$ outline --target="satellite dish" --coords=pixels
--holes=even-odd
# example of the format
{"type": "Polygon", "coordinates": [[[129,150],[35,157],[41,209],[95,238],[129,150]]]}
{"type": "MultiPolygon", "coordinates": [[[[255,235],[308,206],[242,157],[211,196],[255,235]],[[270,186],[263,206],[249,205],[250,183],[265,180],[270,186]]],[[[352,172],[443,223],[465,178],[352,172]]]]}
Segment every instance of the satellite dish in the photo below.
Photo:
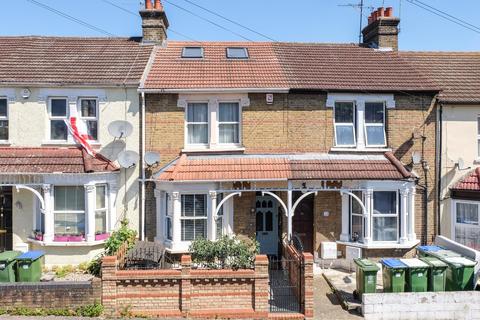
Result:
{"type": "Polygon", "coordinates": [[[457,162],[456,165],[459,170],[467,170],[471,168],[472,167],[467,167],[465,166],[465,162],[463,158],[460,157],[457,162]]]}
{"type": "Polygon", "coordinates": [[[108,130],[110,134],[111,135],[116,138],[123,138],[127,137],[131,135],[133,131],[133,127],[132,124],[126,121],[120,120],[119,120],[111,122],[108,126],[108,130]]]}
{"type": "Polygon", "coordinates": [[[412,154],[412,160],[413,164],[420,164],[422,159],[422,155],[420,151],[414,151],[412,154]]]}
{"type": "Polygon", "coordinates": [[[155,152],[146,152],[144,156],[144,160],[147,165],[151,166],[159,163],[160,161],[160,154],[159,154],[155,152]]]}
{"type": "Polygon", "coordinates": [[[139,161],[139,156],[138,152],[126,150],[128,151],[123,151],[118,154],[118,162],[122,168],[131,168],[135,166],[139,161]]]}

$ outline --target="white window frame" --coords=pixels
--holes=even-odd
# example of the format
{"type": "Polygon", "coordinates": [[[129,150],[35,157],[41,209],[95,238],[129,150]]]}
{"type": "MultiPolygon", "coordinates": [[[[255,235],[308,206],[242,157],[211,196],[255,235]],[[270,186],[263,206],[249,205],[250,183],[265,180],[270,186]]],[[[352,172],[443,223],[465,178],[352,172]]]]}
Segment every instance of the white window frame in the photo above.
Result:
{"type": "Polygon", "coordinates": [[[468,200],[459,199],[457,200],[453,200],[452,203],[452,209],[451,207],[452,214],[451,240],[457,241],[456,238],[456,230],[457,224],[462,226],[463,228],[470,229],[480,229],[480,201],[468,200]],[[477,214],[478,220],[477,225],[473,224],[457,223],[457,203],[473,204],[477,205],[477,214]]]}
{"type": "Polygon", "coordinates": [[[334,134],[335,146],[337,147],[350,148],[355,148],[357,145],[356,131],[356,127],[357,111],[356,102],[351,100],[349,101],[345,100],[345,101],[340,100],[336,100],[333,108],[334,134]],[[339,103],[352,103],[353,111],[353,121],[352,123],[336,122],[335,118],[336,108],[336,104],[339,103]],[[348,145],[344,144],[340,144],[338,143],[337,134],[337,126],[348,126],[346,125],[351,125],[353,130],[353,138],[354,144],[348,145]]]}
{"type": "Polygon", "coordinates": [[[173,203],[172,196],[167,192],[165,192],[164,203],[163,202],[164,210],[164,217],[165,221],[164,230],[164,234],[166,241],[173,241],[173,203]],[[169,229],[169,225],[168,221],[170,221],[170,231],[169,229]],[[169,238],[169,234],[170,232],[170,236],[169,238]]]}
{"type": "MultiPolygon", "coordinates": [[[[359,238],[359,242],[362,243],[365,235],[365,217],[363,211],[359,213],[354,213],[353,210],[353,203],[358,201],[351,196],[349,196],[349,214],[350,212],[349,221],[350,226],[349,224],[350,229],[349,230],[350,235],[350,240],[352,240],[353,234],[353,216],[360,217],[362,220],[362,225],[361,234],[359,238]]],[[[363,203],[365,198],[362,191],[358,191],[362,194],[359,196],[360,195],[356,195],[361,199],[363,203]]]]}
{"type": "Polygon", "coordinates": [[[82,213],[84,214],[84,222],[85,220],[84,232],[83,237],[84,235],[84,240],[82,241],[86,241],[87,235],[87,226],[89,222],[88,219],[88,210],[87,195],[85,191],[84,192],[84,210],[55,210],[55,206],[56,188],[59,187],[75,187],[79,188],[84,189],[84,185],[54,185],[52,194],[53,198],[52,207],[53,220],[54,226],[53,224],[54,235],[56,235],[55,230],[55,215],[57,214],[68,213],[73,213],[77,214],[82,213]]]}
{"type": "Polygon", "coordinates": [[[109,218],[110,214],[109,209],[109,189],[108,184],[101,183],[103,184],[96,184],[95,187],[95,197],[97,196],[97,188],[100,187],[105,187],[105,194],[104,192],[105,201],[104,199],[105,207],[103,208],[97,208],[97,203],[95,198],[95,228],[96,226],[96,217],[98,212],[105,212],[105,232],[102,234],[108,233],[108,231],[110,223],[109,218]]]}
{"type": "Polygon", "coordinates": [[[181,58],[184,59],[203,59],[204,57],[205,51],[204,53],[204,48],[199,46],[187,46],[182,48],[181,58]],[[200,49],[201,53],[200,56],[186,56],[185,53],[187,49],[200,49]]]}
{"type": "MultiPolygon", "coordinates": [[[[184,232],[183,229],[182,225],[182,221],[191,220],[205,220],[205,234],[204,238],[206,239],[208,238],[209,220],[209,214],[208,214],[210,207],[209,209],[208,200],[208,194],[204,193],[184,193],[180,194],[180,214],[179,218],[180,222],[180,238],[182,242],[190,242],[194,241],[196,238],[195,232],[194,235],[194,240],[182,240],[184,232]],[[205,197],[205,215],[203,216],[184,216],[183,213],[184,206],[183,203],[183,196],[198,196],[201,195],[205,197]]],[[[194,233],[195,231],[195,226],[194,228],[194,233]]],[[[194,207],[195,209],[195,205],[194,203],[194,207]]]]}
{"type": "MultiPolygon", "coordinates": [[[[366,104],[369,103],[382,103],[383,105],[383,120],[381,124],[377,123],[368,123],[368,125],[365,118],[364,120],[364,128],[363,128],[365,140],[365,145],[367,148],[374,147],[386,147],[387,145],[386,124],[386,105],[385,101],[377,101],[367,100],[366,102],[365,100],[365,105],[364,109],[366,110],[366,104]],[[371,144],[368,142],[367,127],[382,127],[383,129],[384,138],[385,143],[376,145],[377,144],[371,144]]],[[[365,114],[367,112],[364,112],[364,116],[365,114]]]]}
{"type": "MultiPolygon", "coordinates": [[[[237,147],[241,146],[242,128],[242,108],[239,101],[232,101],[224,100],[222,101],[218,101],[217,108],[218,111],[216,113],[217,118],[216,125],[216,132],[218,143],[218,145],[225,146],[237,147]],[[238,125],[238,142],[230,143],[222,143],[219,141],[220,135],[220,125],[223,124],[233,124],[238,125]],[[236,122],[221,122],[220,119],[220,104],[222,104],[223,103],[233,103],[237,104],[238,108],[238,121],[236,122]]],[[[208,112],[212,113],[211,111],[208,112]]]]}
{"type": "Polygon", "coordinates": [[[99,110],[100,112],[99,105],[99,99],[96,97],[81,97],[78,99],[77,108],[78,118],[85,123],[86,128],[88,129],[87,121],[96,121],[97,125],[97,138],[89,141],[95,143],[99,141],[100,141],[100,129],[99,110]],[[93,117],[83,117],[81,107],[82,109],[82,101],[85,100],[94,100],[96,109],[95,111],[97,116],[93,117]]]}
{"type": "Polygon", "coordinates": [[[227,59],[238,60],[244,60],[249,59],[249,52],[247,48],[245,47],[227,47],[226,50],[226,55],[227,59]],[[245,54],[245,57],[235,57],[231,56],[231,52],[229,52],[233,49],[234,50],[243,50],[245,54]]]}
{"type": "Polygon", "coordinates": [[[62,121],[68,120],[70,115],[69,98],[66,96],[53,96],[48,98],[48,117],[49,115],[48,124],[48,134],[47,132],[48,137],[48,141],[51,141],[57,143],[67,143],[71,141],[70,134],[70,133],[67,126],[67,136],[66,140],[54,139],[52,137],[51,133],[52,121],[64,120],[62,121]],[[56,116],[52,116],[52,100],[65,100],[66,102],[66,116],[64,117],[56,116]]]}
{"type": "Polygon", "coordinates": [[[0,96],[0,100],[5,100],[6,102],[6,116],[1,116],[0,114],[0,121],[7,121],[8,128],[7,133],[7,139],[0,139],[0,142],[8,142],[10,138],[10,126],[9,115],[10,109],[9,111],[10,106],[9,105],[9,101],[8,97],[6,97],[0,96]]]}
{"type": "Polygon", "coordinates": [[[211,118],[210,109],[208,101],[188,101],[187,105],[185,109],[185,146],[196,148],[194,147],[207,147],[209,144],[211,138],[210,129],[211,118]],[[188,140],[188,133],[189,135],[188,126],[192,124],[198,124],[207,125],[207,142],[205,143],[190,143],[188,140]],[[189,122],[188,119],[188,108],[189,108],[191,104],[207,104],[207,122],[189,122]]]}
{"type": "Polygon", "coordinates": [[[371,215],[371,220],[372,240],[373,243],[399,243],[400,237],[400,203],[399,190],[391,190],[375,189],[372,194],[371,205],[372,210],[371,215]],[[383,240],[374,240],[374,218],[380,218],[384,217],[396,217],[397,224],[396,225],[396,240],[387,241],[383,240]],[[394,192],[396,195],[396,215],[390,214],[375,214],[374,201],[374,197],[376,192],[394,192]]]}
{"type": "Polygon", "coordinates": [[[477,159],[480,159],[480,115],[477,115],[477,155],[477,159]]]}

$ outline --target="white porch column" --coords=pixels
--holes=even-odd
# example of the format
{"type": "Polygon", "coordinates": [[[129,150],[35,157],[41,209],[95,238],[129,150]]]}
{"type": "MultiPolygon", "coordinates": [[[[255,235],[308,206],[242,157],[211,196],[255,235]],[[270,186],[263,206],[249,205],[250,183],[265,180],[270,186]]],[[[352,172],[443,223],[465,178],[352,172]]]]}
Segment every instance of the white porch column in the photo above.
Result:
{"type": "Polygon", "coordinates": [[[110,183],[108,186],[108,191],[109,211],[109,215],[108,219],[109,223],[107,230],[110,233],[116,229],[117,225],[117,213],[116,202],[118,190],[118,185],[115,183],[110,183]]]}
{"type": "Polygon", "coordinates": [[[288,221],[287,238],[289,242],[292,240],[293,228],[292,223],[293,223],[292,219],[293,215],[292,208],[292,195],[291,184],[289,181],[289,189],[287,192],[287,217],[288,221]]]}
{"type": "Polygon", "coordinates": [[[49,242],[53,242],[54,236],[54,217],[53,210],[51,189],[53,185],[47,184],[42,185],[43,195],[45,206],[43,215],[44,221],[44,230],[43,241],[48,243],[49,242]]]}
{"type": "Polygon", "coordinates": [[[342,221],[340,239],[341,241],[345,241],[346,242],[350,241],[349,228],[350,223],[349,222],[349,195],[347,194],[342,193],[342,221]]]}
{"type": "Polygon", "coordinates": [[[167,213],[166,210],[165,201],[166,197],[166,193],[156,189],[155,188],[154,193],[156,205],[156,230],[155,241],[162,243],[164,242],[165,236],[165,227],[164,225],[167,213]]]}
{"type": "Polygon", "coordinates": [[[181,215],[181,197],[179,192],[172,192],[173,212],[172,230],[173,236],[173,243],[178,245],[181,241],[181,219],[180,221],[181,215]]]}
{"type": "Polygon", "coordinates": [[[364,243],[367,244],[371,243],[372,239],[372,222],[373,200],[373,190],[371,189],[367,189],[365,193],[365,206],[367,210],[365,218],[365,230],[364,243]]]}
{"type": "Polygon", "coordinates": [[[83,187],[85,188],[86,196],[85,210],[86,212],[86,224],[87,228],[86,233],[86,241],[91,242],[95,241],[95,216],[96,194],[96,188],[94,184],[87,184],[83,187]]]}
{"type": "Polygon", "coordinates": [[[415,200],[416,188],[417,187],[413,186],[409,188],[408,197],[408,207],[409,205],[408,214],[408,240],[413,241],[417,239],[417,237],[415,231],[415,200]]]}
{"type": "Polygon", "coordinates": [[[216,240],[216,217],[217,217],[215,213],[217,205],[217,195],[216,191],[209,191],[209,203],[210,201],[209,209],[207,213],[207,221],[208,225],[207,230],[207,235],[208,239],[212,241],[216,240]]]}
{"type": "Polygon", "coordinates": [[[408,201],[408,191],[405,189],[401,189],[400,192],[400,205],[401,203],[400,222],[401,227],[400,230],[400,243],[406,243],[408,239],[407,234],[407,223],[408,201]]]}

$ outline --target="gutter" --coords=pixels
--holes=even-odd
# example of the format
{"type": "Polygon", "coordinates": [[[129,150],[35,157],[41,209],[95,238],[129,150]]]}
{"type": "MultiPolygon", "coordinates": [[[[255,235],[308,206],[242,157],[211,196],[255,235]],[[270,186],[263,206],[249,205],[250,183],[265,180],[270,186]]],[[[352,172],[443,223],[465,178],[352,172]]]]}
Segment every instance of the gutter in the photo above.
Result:
{"type": "Polygon", "coordinates": [[[170,89],[147,89],[142,86],[142,87],[138,89],[138,92],[143,93],[289,93],[290,89],[288,88],[208,88],[190,89],[186,88],[170,89]]]}

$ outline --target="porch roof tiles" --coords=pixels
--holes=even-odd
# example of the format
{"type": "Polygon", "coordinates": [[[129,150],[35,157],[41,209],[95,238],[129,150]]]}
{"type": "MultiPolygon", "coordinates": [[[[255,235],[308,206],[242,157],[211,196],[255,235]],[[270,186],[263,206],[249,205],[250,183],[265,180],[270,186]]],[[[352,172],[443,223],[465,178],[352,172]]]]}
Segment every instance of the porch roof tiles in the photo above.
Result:
{"type": "Polygon", "coordinates": [[[339,155],[317,154],[293,155],[238,155],[216,156],[191,156],[183,155],[172,163],[161,170],[156,175],[156,179],[160,181],[240,181],[245,180],[250,181],[273,180],[362,180],[397,180],[414,177],[411,173],[404,168],[400,161],[395,158],[390,152],[384,155],[339,155]]]}
{"type": "Polygon", "coordinates": [[[480,167],[478,168],[477,168],[471,172],[452,187],[451,189],[455,191],[480,191],[480,167]]]}
{"type": "Polygon", "coordinates": [[[36,174],[59,173],[81,173],[110,172],[119,170],[117,166],[99,154],[94,158],[89,155],[82,149],[78,147],[40,148],[28,148],[6,147],[0,149],[0,174],[36,174]]]}

